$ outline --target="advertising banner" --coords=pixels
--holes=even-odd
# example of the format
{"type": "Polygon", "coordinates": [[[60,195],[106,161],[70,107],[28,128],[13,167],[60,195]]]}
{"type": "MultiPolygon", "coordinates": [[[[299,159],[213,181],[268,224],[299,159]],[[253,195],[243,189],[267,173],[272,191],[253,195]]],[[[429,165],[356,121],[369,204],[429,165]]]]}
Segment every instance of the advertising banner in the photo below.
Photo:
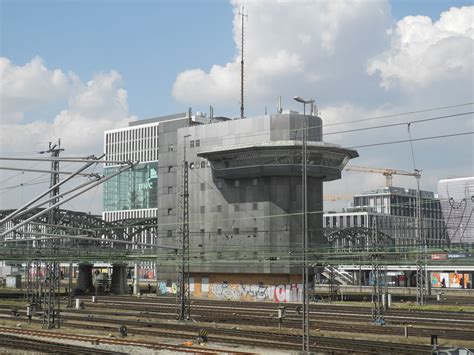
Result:
{"type": "Polygon", "coordinates": [[[469,276],[471,275],[464,273],[451,273],[450,272],[449,277],[450,283],[449,281],[450,288],[467,288],[467,284],[469,283],[469,276]]]}
{"type": "Polygon", "coordinates": [[[433,272],[435,273],[431,273],[431,283],[432,287],[437,288],[444,288],[449,287],[449,283],[450,277],[449,273],[445,273],[433,272]]]}

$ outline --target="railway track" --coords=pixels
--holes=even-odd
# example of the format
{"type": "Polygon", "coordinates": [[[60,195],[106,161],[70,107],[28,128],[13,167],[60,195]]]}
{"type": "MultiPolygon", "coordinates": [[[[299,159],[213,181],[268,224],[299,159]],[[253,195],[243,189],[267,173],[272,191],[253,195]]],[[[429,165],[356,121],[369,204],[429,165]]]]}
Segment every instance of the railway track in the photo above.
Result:
{"type": "MultiPolygon", "coordinates": [[[[345,354],[349,353],[386,354],[392,353],[401,354],[417,354],[430,353],[431,347],[426,345],[406,344],[401,344],[388,342],[342,338],[335,338],[319,336],[311,336],[310,348],[314,351],[326,351],[335,354],[345,354]]],[[[209,341],[231,344],[236,344],[261,348],[293,350],[299,350],[301,345],[301,337],[297,335],[290,335],[271,332],[267,333],[255,332],[243,332],[238,330],[213,328],[214,333],[209,336],[209,341]]],[[[128,334],[145,335],[153,337],[162,337],[180,339],[189,339],[192,335],[185,332],[178,333],[173,329],[168,329],[161,331],[157,331],[148,329],[131,327],[128,334]]],[[[67,335],[68,338],[73,340],[94,341],[98,343],[143,346],[152,348],[156,348],[156,343],[137,341],[125,341],[117,339],[112,339],[74,335],[72,336],[67,335]]],[[[93,325],[68,321],[65,325],[75,328],[91,329],[106,331],[110,331],[118,328],[110,325],[93,325]]],[[[17,328],[10,328],[12,332],[17,332],[17,328]]],[[[5,327],[0,327],[0,333],[2,332],[5,327]]],[[[38,335],[38,330],[33,332],[38,335]]],[[[28,330],[22,332],[32,332],[28,330]]],[[[201,326],[196,329],[202,329],[201,326]]],[[[161,347],[162,343],[157,345],[161,347]]]]}
{"type": "MultiPolygon", "coordinates": [[[[97,303],[90,302],[88,298],[83,298],[86,310],[63,309],[62,313],[63,325],[74,328],[117,332],[118,325],[126,325],[129,329],[130,334],[192,340],[200,329],[207,329],[212,335],[209,339],[216,342],[292,350],[300,350],[301,339],[300,335],[271,331],[248,331],[236,329],[235,325],[257,325],[269,327],[278,327],[277,308],[278,304],[196,300],[192,302],[194,320],[199,321],[200,325],[189,323],[163,323],[163,319],[175,319],[175,298],[166,297],[154,299],[125,297],[110,297],[100,296],[97,303]],[[225,323],[235,329],[216,328],[212,326],[202,326],[206,323],[225,323]]],[[[311,304],[310,329],[323,331],[398,336],[404,336],[404,327],[388,325],[383,327],[367,324],[371,320],[369,307],[322,305],[311,304]],[[349,324],[335,323],[336,316],[338,321],[349,324]]],[[[431,324],[446,314],[466,318],[447,323],[446,328],[436,327],[414,327],[409,330],[410,336],[425,337],[428,341],[430,334],[436,334],[440,339],[474,340],[474,312],[461,313],[455,312],[396,311],[396,315],[387,315],[386,317],[399,317],[389,322],[409,322],[416,325],[431,324]],[[454,325],[470,329],[452,329],[454,325]]],[[[313,333],[311,340],[313,349],[344,353],[355,350],[359,353],[420,353],[429,352],[430,347],[423,345],[417,348],[408,344],[396,344],[388,342],[369,341],[340,338],[324,337],[313,333]]],[[[288,314],[283,323],[288,332],[301,328],[301,317],[296,310],[297,304],[287,304],[288,314]]],[[[0,315],[17,320],[26,319],[12,316],[11,306],[2,306],[0,310],[0,315]]],[[[18,314],[23,315],[26,310],[20,309],[18,314]]],[[[436,326],[445,324],[437,321],[436,326]]]]}
{"type": "MultiPolygon", "coordinates": [[[[415,311],[409,310],[390,309],[385,314],[385,319],[390,323],[402,325],[417,324],[427,326],[435,324],[439,327],[459,328],[468,327],[474,329],[474,312],[415,311]]],[[[252,319],[268,319],[275,318],[277,314],[277,306],[260,308],[256,305],[246,307],[240,303],[238,307],[217,304],[213,305],[203,305],[192,302],[192,314],[205,322],[206,315],[212,314],[213,320],[223,322],[239,318],[252,319]]],[[[84,301],[88,308],[121,308],[136,311],[142,314],[160,314],[172,316],[175,312],[175,304],[151,302],[142,299],[139,304],[135,301],[111,300],[99,299],[98,303],[84,301]]],[[[371,308],[367,307],[341,306],[310,306],[310,317],[321,320],[333,320],[335,315],[348,321],[357,322],[367,322],[371,320],[371,308]]],[[[296,309],[299,304],[287,304],[287,320],[295,319],[295,321],[301,317],[296,309]]]]}
{"type": "MultiPolygon", "coordinates": [[[[79,341],[86,342],[97,345],[101,344],[144,347],[156,350],[166,350],[198,354],[217,354],[223,351],[220,349],[204,348],[193,346],[182,346],[148,341],[108,338],[97,336],[81,335],[39,330],[21,329],[10,327],[6,327],[0,326],[0,339],[4,336],[7,340],[12,334],[28,336],[45,337],[55,339],[79,341]]],[[[123,354],[116,351],[107,351],[96,348],[69,346],[68,343],[65,347],[65,354],[82,354],[86,355],[95,354],[123,354]],[[78,351],[74,352],[68,352],[67,346],[78,351]],[[82,347],[85,352],[80,352],[82,347]]],[[[57,352],[55,348],[58,343],[44,341],[40,341],[55,347],[43,350],[49,353],[53,350],[57,353],[63,353],[59,347],[57,352]]],[[[230,351],[229,354],[249,354],[245,352],[230,351]]],[[[40,347],[34,348],[30,350],[40,350],[40,347]]],[[[23,340],[26,338],[20,337],[16,337],[23,340]]],[[[35,338],[34,342],[38,341],[35,338]]]]}
{"type": "MultiPolygon", "coordinates": [[[[87,303],[86,310],[63,310],[63,319],[82,320],[85,315],[90,322],[108,321],[113,322],[115,316],[127,320],[128,324],[139,325],[152,322],[157,319],[175,319],[174,306],[168,304],[165,308],[154,307],[143,310],[142,306],[108,303],[103,304],[99,303],[87,303]],[[123,312],[132,308],[133,312],[123,312]],[[136,311],[137,307],[141,311],[136,311]]],[[[336,332],[363,333],[369,332],[373,334],[404,336],[405,328],[398,325],[375,326],[370,324],[371,317],[365,313],[362,318],[358,315],[355,319],[351,319],[352,315],[347,313],[345,307],[339,307],[344,309],[344,313],[332,312],[324,312],[324,317],[319,313],[311,312],[311,328],[325,331],[336,332]],[[344,323],[334,323],[335,316],[339,321],[344,323]]],[[[408,320],[402,317],[397,317],[416,326],[409,329],[411,336],[428,337],[434,333],[444,339],[474,340],[474,319],[468,319],[469,324],[461,321],[438,323],[442,320],[438,318],[422,318],[420,323],[418,318],[413,319],[411,312],[408,320]],[[453,329],[454,324],[459,329],[453,329]],[[427,328],[426,324],[432,325],[427,328]]],[[[269,327],[279,327],[278,319],[272,314],[262,314],[256,315],[252,313],[251,316],[237,312],[229,312],[215,309],[211,316],[207,307],[205,311],[198,311],[194,309],[193,320],[204,323],[217,323],[233,325],[263,325],[269,327]]],[[[282,326],[286,328],[300,329],[301,325],[301,316],[294,312],[284,319],[282,326]]],[[[5,316],[12,312],[9,307],[0,309],[5,316]]],[[[158,327],[158,324],[148,326],[158,327]]],[[[18,312],[25,313],[24,309],[18,312]]],[[[386,316],[387,319],[395,318],[386,316]]]]}
{"type": "MultiPolygon", "coordinates": [[[[257,346],[263,346],[294,350],[298,348],[301,341],[300,335],[277,332],[234,329],[217,328],[189,323],[157,323],[155,318],[147,321],[130,319],[120,312],[113,313],[118,318],[106,318],[101,314],[97,314],[92,317],[85,314],[75,315],[63,314],[63,324],[70,327],[116,332],[120,325],[127,325],[130,334],[178,338],[183,339],[191,339],[197,335],[200,330],[207,330],[211,335],[209,340],[238,344],[253,344],[257,346]],[[249,343],[248,339],[255,339],[254,342],[249,343]],[[275,342],[276,338],[280,342],[275,342]]],[[[334,332],[354,332],[368,334],[403,336],[404,329],[399,327],[383,327],[371,325],[354,326],[328,323],[311,323],[311,329],[334,332]]],[[[431,334],[437,334],[440,339],[471,339],[472,333],[459,331],[445,335],[446,330],[442,331],[419,328],[412,328],[409,333],[413,336],[424,336],[427,340],[431,334]]],[[[333,342],[330,347],[331,348],[339,344],[333,342]]],[[[348,342],[344,338],[344,343],[348,342]]],[[[320,346],[320,342],[315,342],[320,346]]]]}
{"type": "MultiPolygon", "coordinates": [[[[0,329],[0,348],[3,348],[19,350],[29,350],[37,352],[46,353],[66,354],[75,355],[86,355],[95,354],[99,355],[103,354],[110,355],[119,354],[117,355],[127,354],[121,352],[104,350],[96,348],[66,344],[61,344],[57,342],[35,339],[29,339],[20,336],[2,333],[0,329]]],[[[19,334],[16,328],[14,334],[19,334]]]]}

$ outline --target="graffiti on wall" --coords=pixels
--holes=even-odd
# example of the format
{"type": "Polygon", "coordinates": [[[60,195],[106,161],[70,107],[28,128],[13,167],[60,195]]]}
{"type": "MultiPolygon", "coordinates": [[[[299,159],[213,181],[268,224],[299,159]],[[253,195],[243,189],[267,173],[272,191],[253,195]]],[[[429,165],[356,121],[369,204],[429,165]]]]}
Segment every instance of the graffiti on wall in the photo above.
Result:
{"type": "Polygon", "coordinates": [[[217,299],[238,300],[250,299],[262,301],[267,300],[278,302],[296,302],[302,300],[302,284],[287,284],[273,285],[251,284],[242,284],[236,285],[223,282],[221,283],[211,284],[211,292],[217,299]]]}
{"type": "Polygon", "coordinates": [[[172,283],[171,286],[167,286],[167,282],[163,281],[160,281],[158,285],[158,289],[160,294],[164,295],[171,294],[176,294],[177,292],[177,287],[176,283],[172,283]]]}

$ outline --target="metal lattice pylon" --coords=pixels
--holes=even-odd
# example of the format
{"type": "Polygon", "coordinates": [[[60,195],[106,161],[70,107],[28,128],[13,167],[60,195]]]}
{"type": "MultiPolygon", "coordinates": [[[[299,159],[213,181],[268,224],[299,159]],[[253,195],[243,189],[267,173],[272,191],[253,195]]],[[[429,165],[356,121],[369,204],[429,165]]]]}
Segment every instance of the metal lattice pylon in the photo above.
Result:
{"type": "MultiPolygon", "coordinates": [[[[42,326],[49,329],[60,327],[60,302],[59,298],[60,290],[60,273],[58,260],[45,263],[46,274],[44,278],[43,299],[43,319],[42,326]]],[[[50,186],[56,186],[51,192],[49,196],[54,197],[59,195],[59,186],[55,185],[59,184],[59,161],[53,160],[51,163],[51,177],[50,186]]],[[[49,233],[52,234],[58,232],[54,226],[58,223],[58,208],[56,207],[49,212],[48,219],[48,223],[51,227],[49,233]]],[[[59,140],[57,144],[49,144],[49,150],[45,153],[51,153],[52,158],[58,158],[61,151],[61,143],[59,140]]],[[[54,255],[59,254],[60,241],[55,238],[49,240],[46,244],[50,248],[54,255]]],[[[60,199],[57,197],[50,202],[50,206],[55,205],[60,199]]]]}
{"type": "Polygon", "coordinates": [[[190,271],[189,262],[190,259],[189,254],[189,183],[188,179],[189,169],[188,163],[186,159],[186,138],[189,136],[184,136],[184,157],[183,161],[182,188],[180,196],[180,210],[178,214],[178,235],[180,235],[181,248],[180,253],[181,259],[178,265],[178,269],[177,296],[179,297],[179,301],[177,305],[177,315],[179,320],[186,320],[190,318],[190,298],[189,275],[190,271]]]}
{"type": "Polygon", "coordinates": [[[371,269],[373,286],[372,297],[373,308],[372,311],[372,318],[375,323],[380,324],[384,324],[383,290],[383,277],[384,271],[381,264],[381,246],[378,241],[377,224],[376,218],[373,218],[372,229],[372,245],[370,246],[371,252],[372,271],[371,269]]]}

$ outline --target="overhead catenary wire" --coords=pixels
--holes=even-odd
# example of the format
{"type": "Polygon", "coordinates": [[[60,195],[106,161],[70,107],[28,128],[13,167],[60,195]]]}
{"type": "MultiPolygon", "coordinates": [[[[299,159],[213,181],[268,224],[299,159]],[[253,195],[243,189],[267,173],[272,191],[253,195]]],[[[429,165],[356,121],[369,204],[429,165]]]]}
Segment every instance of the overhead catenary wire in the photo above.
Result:
{"type": "MultiPolygon", "coordinates": [[[[442,135],[425,137],[417,138],[412,139],[411,141],[415,142],[416,141],[422,141],[436,139],[447,138],[452,137],[469,135],[474,134],[474,131],[469,131],[467,132],[462,132],[451,134],[442,135]]],[[[395,144],[404,143],[410,142],[410,139],[404,139],[406,140],[401,140],[385,142],[381,142],[369,144],[354,146],[349,147],[349,149],[362,148],[372,147],[379,146],[395,144]]]]}
{"type": "MultiPolygon", "coordinates": [[[[437,107],[435,108],[430,108],[405,112],[381,116],[377,116],[355,120],[332,123],[333,124],[326,124],[310,126],[306,127],[306,129],[310,129],[333,126],[349,124],[374,120],[384,119],[391,118],[399,116],[403,116],[420,113],[453,108],[466,106],[474,104],[474,102],[470,102],[466,103],[437,107]]],[[[233,140],[233,138],[219,137],[213,138],[206,138],[206,142],[222,142],[226,140],[233,140]]],[[[264,137],[268,135],[261,132],[270,132],[270,130],[263,130],[258,133],[252,134],[246,134],[246,137],[264,137]]],[[[280,132],[290,132],[301,131],[302,128],[298,128],[294,129],[281,129],[280,132]]],[[[427,120],[441,119],[443,118],[458,117],[457,113],[456,115],[452,115],[442,116],[442,118],[430,118],[427,120]]],[[[336,134],[340,132],[332,132],[328,134],[336,134]]],[[[425,120],[420,120],[421,123],[425,120]]]]}
{"type": "MultiPolygon", "coordinates": [[[[461,135],[470,134],[474,133],[474,132],[466,132],[462,133],[447,135],[429,137],[425,137],[416,139],[413,141],[432,139],[450,137],[461,135]]],[[[360,148],[365,147],[383,145],[390,144],[403,143],[408,141],[406,140],[402,141],[383,142],[379,143],[365,145],[352,147],[353,148],[360,148]]],[[[443,116],[440,118],[432,118],[420,120],[418,121],[422,122],[426,122],[424,121],[451,117],[458,117],[459,115],[452,115],[447,116],[443,116]]],[[[236,220],[238,219],[232,218],[232,220],[236,220]]],[[[253,218],[257,218],[254,216],[250,217],[253,218]]],[[[385,117],[387,116],[382,116],[379,118],[385,117]]],[[[372,119],[376,119],[376,117],[374,118],[369,118],[372,119]]],[[[160,167],[163,168],[167,168],[165,167],[160,167]]],[[[468,103],[471,104],[473,103],[468,103]]]]}

